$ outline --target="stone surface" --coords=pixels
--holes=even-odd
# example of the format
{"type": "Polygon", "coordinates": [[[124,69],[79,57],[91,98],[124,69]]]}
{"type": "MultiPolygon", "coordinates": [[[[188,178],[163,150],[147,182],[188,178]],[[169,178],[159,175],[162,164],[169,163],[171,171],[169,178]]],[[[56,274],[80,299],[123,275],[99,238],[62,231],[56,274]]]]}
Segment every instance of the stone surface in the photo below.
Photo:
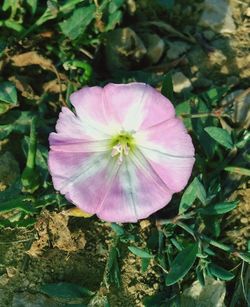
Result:
{"type": "Polygon", "coordinates": [[[122,69],[129,70],[133,68],[140,62],[147,52],[147,50],[143,43],[141,39],[132,29],[127,27],[128,28],[117,29],[108,33],[107,38],[105,49],[106,62],[107,66],[110,71],[114,70],[118,70],[122,69]]]}
{"type": "Polygon", "coordinates": [[[183,91],[187,91],[192,90],[192,85],[189,79],[181,72],[176,72],[172,75],[173,85],[174,92],[179,93],[183,91]]]}
{"type": "Polygon", "coordinates": [[[162,56],[164,51],[165,47],[164,41],[156,34],[152,34],[148,33],[140,36],[142,39],[145,46],[147,50],[146,56],[150,64],[154,64],[158,62],[162,56]]]}
{"type": "Polygon", "coordinates": [[[179,57],[191,48],[191,47],[188,43],[181,41],[177,41],[169,43],[168,42],[169,48],[167,52],[167,57],[172,60],[175,59],[179,58],[179,57]]]}
{"type": "Polygon", "coordinates": [[[200,18],[199,23],[200,26],[207,27],[211,29],[216,32],[225,33],[231,33],[231,34],[235,33],[236,27],[234,21],[232,17],[232,13],[231,8],[227,0],[205,0],[203,12],[200,18]]]}
{"type": "Polygon", "coordinates": [[[225,282],[214,279],[210,277],[206,277],[205,281],[205,285],[203,288],[199,282],[200,281],[195,281],[189,288],[185,289],[181,297],[181,306],[184,307],[225,307],[224,301],[226,292],[225,282]]]}

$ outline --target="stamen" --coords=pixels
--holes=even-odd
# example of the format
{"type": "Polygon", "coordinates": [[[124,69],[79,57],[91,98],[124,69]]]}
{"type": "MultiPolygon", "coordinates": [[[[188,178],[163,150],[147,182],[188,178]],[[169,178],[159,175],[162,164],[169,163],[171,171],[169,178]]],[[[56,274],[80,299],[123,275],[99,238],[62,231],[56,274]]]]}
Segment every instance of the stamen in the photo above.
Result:
{"type": "Polygon", "coordinates": [[[127,156],[129,153],[130,148],[129,147],[126,142],[125,144],[118,143],[117,145],[113,146],[112,152],[111,155],[113,157],[117,155],[119,155],[119,163],[122,163],[123,161],[123,155],[127,156]]]}

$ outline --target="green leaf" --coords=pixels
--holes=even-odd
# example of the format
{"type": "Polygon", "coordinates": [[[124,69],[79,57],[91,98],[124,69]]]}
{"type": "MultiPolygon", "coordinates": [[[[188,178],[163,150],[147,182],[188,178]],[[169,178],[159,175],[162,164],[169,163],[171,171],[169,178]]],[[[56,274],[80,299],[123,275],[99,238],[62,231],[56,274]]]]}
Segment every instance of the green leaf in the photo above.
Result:
{"type": "Polygon", "coordinates": [[[130,246],[128,246],[128,248],[131,252],[137,256],[141,257],[142,258],[154,258],[154,255],[153,255],[142,249],[136,247],[130,246]]]}
{"type": "Polygon", "coordinates": [[[25,133],[29,130],[30,124],[32,118],[34,113],[27,111],[12,110],[11,112],[7,114],[8,119],[8,123],[6,124],[0,125],[0,140],[5,138],[11,134],[11,133],[16,132],[24,134],[25,133]]]}
{"type": "Polygon", "coordinates": [[[119,251],[117,247],[113,246],[112,247],[109,253],[108,260],[106,265],[107,269],[107,280],[106,280],[109,284],[113,284],[119,288],[121,285],[121,275],[118,261],[119,251]]]}
{"type": "Polygon", "coordinates": [[[247,176],[250,176],[250,169],[245,168],[241,167],[232,166],[228,166],[224,168],[225,171],[234,173],[247,176]]]}
{"type": "Polygon", "coordinates": [[[235,277],[234,274],[219,266],[211,263],[211,264],[208,265],[208,269],[209,271],[213,276],[222,280],[228,281],[234,278],[235,277]]]}
{"type": "Polygon", "coordinates": [[[191,207],[197,197],[204,205],[206,202],[206,192],[204,187],[197,177],[194,178],[194,179],[189,185],[186,189],[182,196],[179,208],[179,214],[181,214],[191,207]]]}
{"type": "Polygon", "coordinates": [[[196,259],[196,255],[198,252],[198,243],[195,243],[184,249],[178,254],[171,264],[170,270],[166,278],[166,283],[168,286],[174,284],[184,277],[186,275],[193,265],[196,259]]]}
{"type": "Polygon", "coordinates": [[[64,22],[59,23],[61,29],[65,36],[67,36],[72,40],[76,39],[76,38],[82,34],[83,34],[86,29],[86,28],[93,19],[95,15],[95,5],[93,4],[86,7],[82,7],[75,10],[74,11],[72,15],[68,19],[63,21],[64,22]]]}
{"type": "Polygon", "coordinates": [[[121,226],[115,223],[111,223],[111,227],[115,232],[118,236],[120,236],[124,235],[124,228],[121,226]]]}
{"type": "Polygon", "coordinates": [[[94,295],[94,292],[91,291],[87,289],[76,284],[65,282],[61,282],[59,283],[54,283],[46,284],[40,287],[40,291],[45,294],[51,297],[55,297],[65,299],[72,299],[81,298],[94,295]]]}
{"type": "Polygon", "coordinates": [[[166,97],[173,103],[174,102],[173,85],[172,79],[171,72],[168,72],[165,76],[163,80],[162,85],[161,93],[166,97]]]}
{"type": "Polygon", "coordinates": [[[250,264],[250,252],[241,252],[237,253],[237,256],[246,262],[250,264]]]}
{"type": "Polygon", "coordinates": [[[108,10],[109,12],[109,14],[111,14],[118,10],[124,3],[124,0],[112,0],[114,1],[110,1],[108,10]]]}
{"type": "Polygon", "coordinates": [[[26,213],[33,213],[36,211],[34,207],[29,203],[31,202],[27,200],[27,197],[21,196],[4,202],[1,202],[0,205],[0,212],[7,212],[17,209],[26,213]]]}
{"type": "Polygon", "coordinates": [[[188,116],[192,113],[191,102],[190,100],[187,100],[183,102],[176,105],[176,108],[175,108],[177,116],[182,117],[183,123],[184,121],[185,126],[188,130],[192,130],[192,122],[191,117],[188,116]]]}
{"type": "Polygon", "coordinates": [[[37,9],[37,4],[38,0],[26,0],[27,3],[30,9],[32,15],[34,15],[37,9]]]}
{"type": "Polygon", "coordinates": [[[119,10],[109,15],[108,20],[107,26],[105,27],[105,31],[109,31],[114,29],[116,25],[120,23],[122,18],[122,12],[119,10]]]}
{"type": "Polygon", "coordinates": [[[219,143],[221,145],[229,149],[232,149],[234,145],[230,134],[224,129],[216,127],[207,127],[204,129],[209,135],[209,136],[219,143]]]}
{"type": "Polygon", "coordinates": [[[15,86],[10,82],[4,82],[0,83],[0,114],[2,114],[15,107],[18,106],[17,99],[17,94],[15,86]]]}
{"type": "Polygon", "coordinates": [[[141,267],[142,273],[146,272],[148,267],[150,263],[150,258],[143,258],[141,259],[142,263],[142,266],[141,267]]]}
{"type": "Polygon", "coordinates": [[[10,82],[4,82],[0,83],[0,101],[6,102],[7,103],[16,105],[17,103],[17,94],[15,86],[10,82]]]}
{"type": "Polygon", "coordinates": [[[232,202],[227,202],[219,203],[207,206],[207,207],[199,209],[199,212],[203,215],[218,215],[223,214],[229,212],[234,209],[235,209],[238,203],[238,201],[234,201],[232,202]]]}
{"type": "Polygon", "coordinates": [[[196,268],[196,273],[198,281],[199,281],[203,288],[205,285],[205,280],[203,270],[199,267],[196,268]]]}

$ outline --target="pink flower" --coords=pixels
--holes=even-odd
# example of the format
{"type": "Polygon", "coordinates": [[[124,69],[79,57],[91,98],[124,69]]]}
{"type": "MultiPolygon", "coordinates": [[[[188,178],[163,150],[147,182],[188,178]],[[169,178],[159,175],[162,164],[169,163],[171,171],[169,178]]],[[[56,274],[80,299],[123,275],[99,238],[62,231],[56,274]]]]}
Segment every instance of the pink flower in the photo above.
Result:
{"type": "Polygon", "coordinates": [[[56,127],[57,133],[51,133],[49,139],[50,144],[49,161],[49,167],[55,189],[61,192],[71,202],[87,213],[95,214],[103,220],[115,222],[135,222],[146,217],[165,206],[171,199],[173,193],[181,191],[186,185],[190,176],[194,162],[194,148],[190,137],[180,119],[176,118],[174,108],[170,101],[150,86],[142,83],[131,83],[129,84],[109,84],[104,87],[86,87],[72,94],[70,98],[75,109],[75,113],[64,107],[59,116],[56,127]]]}

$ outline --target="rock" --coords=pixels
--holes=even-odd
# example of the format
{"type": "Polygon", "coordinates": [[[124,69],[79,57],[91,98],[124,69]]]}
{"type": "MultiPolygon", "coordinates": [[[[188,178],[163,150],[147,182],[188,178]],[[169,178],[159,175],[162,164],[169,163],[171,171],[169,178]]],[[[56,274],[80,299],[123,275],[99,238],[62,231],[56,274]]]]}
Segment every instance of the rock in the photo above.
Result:
{"type": "Polygon", "coordinates": [[[200,281],[195,281],[190,288],[185,289],[181,297],[181,306],[184,307],[225,307],[224,301],[226,292],[225,286],[225,282],[221,281],[217,281],[210,277],[206,277],[205,281],[205,285],[203,288],[199,282],[200,281]]]}
{"type": "Polygon", "coordinates": [[[248,17],[250,17],[250,8],[249,6],[246,10],[245,15],[248,17]]]}
{"type": "Polygon", "coordinates": [[[204,9],[199,21],[199,25],[205,27],[207,27],[211,29],[216,32],[233,34],[235,32],[236,28],[234,21],[232,17],[232,12],[231,8],[229,4],[226,0],[205,0],[204,5],[204,9]]]}
{"type": "Polygon", "coordinates": [[[163,54],[165,46],[164,41],[156,34],[144,34],[140,36],[142,39],[145,46],[147,50],[146,58],[147,58],[150,64],[155,64],[159,61],[163,54]]]}
{"type": "Polygon", "coordinates": [[[179,93],[183,91],[187,91],[192,90],[192,85],[189,79],[181,72],[176,72],[172,75],[173,85],[174,92],[179,93]]]}
{"type": "Polygon", "coordinates": [[[243,128],[248,129],[250,125],[250,89],[246,89],[248,90],[237,90],[229,94],[221,101],[221,105],[224,106],[228,106],[228,109],[232,112],[231,119],[232,122],[239,127],[243,128]]]}
{"type": "Polygon", "coordinates": [[[227,60],[227,58],[223,52],[220,50],[218,49],[213,52],[210,52],[209,55],[209,60],[212,65],[214,65],[221,66],[225,64],[227,60]]]}
{"type": "Polygon", "coordinates": [[[117,29],[108,33],[107,38],[105,49],[105,54],[107,66],[110,71],[117,70],[129,70],[133,68],[140,62],[147,52],[146,48],[140,38],[132,29],[127,27],[128,28],[117,29]]]}
{"type": "Polygon", "coordinates": [[[179,58],[179,57],[191,48],[189,44],[185,42],[181,41],[174,41],[176,42],[169,43],[169,48],[167,52],[167,57],[172,60],[179,58]]]}

